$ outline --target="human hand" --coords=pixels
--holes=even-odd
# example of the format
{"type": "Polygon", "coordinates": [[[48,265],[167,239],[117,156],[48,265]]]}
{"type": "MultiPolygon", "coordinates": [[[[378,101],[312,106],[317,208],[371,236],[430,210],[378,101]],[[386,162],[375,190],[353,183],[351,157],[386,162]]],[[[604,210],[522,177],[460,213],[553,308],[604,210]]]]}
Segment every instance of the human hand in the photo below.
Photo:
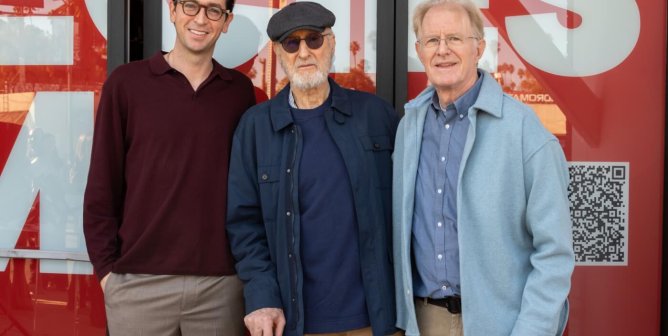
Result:
{"type": "Polygon", "coordinates": [[[249,331],[252,336],[282,336],[286,321],[282,309],[276,308],[262,308],[252,312],[244,317],[244,322],[249,331]]]}
{"type": "Polygon", "coordinates": [[[102,288],[103,294],[105,291],[105,286],[108,278],[110,274],[109,272],[108,274],[103,277],[100,282],[101,290],[102,288]]]}

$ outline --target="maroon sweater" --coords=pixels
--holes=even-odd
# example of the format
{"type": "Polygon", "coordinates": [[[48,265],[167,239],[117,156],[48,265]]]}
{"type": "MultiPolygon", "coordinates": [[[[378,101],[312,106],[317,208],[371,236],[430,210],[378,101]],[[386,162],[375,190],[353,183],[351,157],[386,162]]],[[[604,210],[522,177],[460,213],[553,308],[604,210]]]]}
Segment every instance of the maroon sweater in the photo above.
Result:
{"type": "Polygon", "coordinates": [[[225,228],[227,181],[230,151],[233,133],[242,113],[255,103],[253,87],[249,79],[237,71],[224,68],[215,61],[212,73],[196,92],[183,75],[169,66],[160,52],[150,59],[134,62],[121,66],[110,75],[103,88],[97,113],[90,168],[84,200],[84,230],[89,256],[99,279],[109,272],[215,276],[234,274],[234,263],[228,246],[225,228]]]}

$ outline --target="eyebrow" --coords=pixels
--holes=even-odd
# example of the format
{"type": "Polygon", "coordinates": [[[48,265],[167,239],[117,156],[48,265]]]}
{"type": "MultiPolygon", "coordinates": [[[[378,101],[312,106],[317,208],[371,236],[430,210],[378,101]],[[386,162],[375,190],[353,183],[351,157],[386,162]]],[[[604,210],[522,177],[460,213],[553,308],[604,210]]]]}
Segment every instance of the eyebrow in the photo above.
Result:
{"type": "Polygon", "coordinates": [[[216,2],[204,2],[202,1],[190,0],[196,2],[201,5],[208,7],[215,7],[225,10],[227,9],[216,2]]]}

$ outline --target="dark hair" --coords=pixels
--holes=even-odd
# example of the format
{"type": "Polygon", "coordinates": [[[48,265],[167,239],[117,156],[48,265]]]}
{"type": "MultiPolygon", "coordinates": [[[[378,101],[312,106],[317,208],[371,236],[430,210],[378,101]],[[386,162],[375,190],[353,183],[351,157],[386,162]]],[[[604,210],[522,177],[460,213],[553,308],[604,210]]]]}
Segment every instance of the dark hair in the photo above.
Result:
{"type": "MultiPolygon", "coordinates": [[[[226,0],[226,9],[227,9],[231,12],[233,11],[234,3],[235,5],[235,0],[226,0]]],[[[174,5],[176,6],[178,0],[173,0],[174,5]]]]}

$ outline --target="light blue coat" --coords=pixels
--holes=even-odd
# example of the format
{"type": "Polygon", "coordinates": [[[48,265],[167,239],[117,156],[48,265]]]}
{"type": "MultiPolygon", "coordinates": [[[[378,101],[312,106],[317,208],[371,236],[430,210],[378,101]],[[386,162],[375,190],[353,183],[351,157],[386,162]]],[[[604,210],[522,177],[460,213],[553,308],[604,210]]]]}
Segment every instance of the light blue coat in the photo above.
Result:
{"type": "MultiPolygon", "coordinates": [[[[469,111],[470,124],[460,168],[457,194],[458,234],[464,335],[470,336],[519,335],[562,335],[568,314],[567,300],[574,260],[567,188],[569,179],[565,157],[557,139],[545,129],[530,108],[508,96],[488,73],[480,70],[484,77],[479,96],[469,111]]],[[[416,176],[425,117],[434,89],[430,87],[404,106],[406,113],[400,123],[395,142],[393,177],[393,235],[398,327],[405,330],[407,336],[419,335],[414,309],[411,258],[411,230],[414,205],[416,176]]]]}

